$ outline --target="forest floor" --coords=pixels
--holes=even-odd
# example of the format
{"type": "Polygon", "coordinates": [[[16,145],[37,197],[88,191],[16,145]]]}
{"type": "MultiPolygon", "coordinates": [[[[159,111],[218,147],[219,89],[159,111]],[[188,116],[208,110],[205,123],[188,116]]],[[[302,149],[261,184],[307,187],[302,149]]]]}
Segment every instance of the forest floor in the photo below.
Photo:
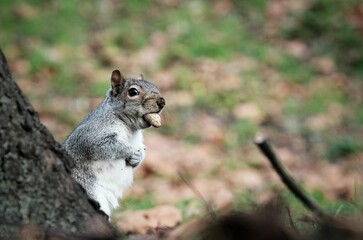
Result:
{"type": "MultiPolygon", "coordinates": [[[[303,206],[287,191],[274,171],[253,143],[255,133],[263,133],[268,137],[285,167],[316,201],[334,215],[341,214],[360,215],[362,197],[363,147],[363,85],[359,65],[348,62],[356,55],[345,55],[350,49],[335,52],[338,42],[329,38],[329,32],[321,36],[305,34],[310,38],[294,34],[309,29],[304,14],[312,9],[314,1],[253,1],[185,1],[172,0],[168,1],[126,1],[122,4],[115,1],[89,1],[80,3],[73,1],[5,1],[0,13],[0,25],[4,34],[0,38],[0,43],[9,63],[13,76],[38,113],[41,121],[61,143],[83,118],[101,102],[109,85],[110,72],[117,67],[128,77],[143,75],[159,87],[166,100],[166,107],[163,113],[163,126],[159,129],[145,129],[146,159],[135,175],[135,182],[120,202],[122,207],[113,214],[113,222],[120,231],[135,234],[144,234],[164,226],[172,227],[206,214],[205,205],[199,194],[217,211],[240,210],[249,211],[280,196],[292,211],[292,218],[299,226],[299,217],[307,213],[303,206]],[[180,176],[180,172],[192,183],[188,186],[180,176]]],[[[362,25],[355,10],[362,9],[362,5],[350,5],[341,14],[349,14],[346,18],[361,38],[362,25]]],[[[322,19],[328,21],[330,16],[318,15],[322,19]]]]}

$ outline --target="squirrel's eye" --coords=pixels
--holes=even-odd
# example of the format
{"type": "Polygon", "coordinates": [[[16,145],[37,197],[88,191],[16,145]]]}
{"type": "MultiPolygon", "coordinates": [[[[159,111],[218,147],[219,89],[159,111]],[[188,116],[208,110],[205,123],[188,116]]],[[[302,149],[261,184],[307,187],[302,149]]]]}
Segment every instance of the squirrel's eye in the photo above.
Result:
{"type": "Polygon", "coordinates": [[[131,97],[135,97],[133,96],[139,95],[139,91],[135,88],[130,88],[128,92],[128,95],[131,97]]]}

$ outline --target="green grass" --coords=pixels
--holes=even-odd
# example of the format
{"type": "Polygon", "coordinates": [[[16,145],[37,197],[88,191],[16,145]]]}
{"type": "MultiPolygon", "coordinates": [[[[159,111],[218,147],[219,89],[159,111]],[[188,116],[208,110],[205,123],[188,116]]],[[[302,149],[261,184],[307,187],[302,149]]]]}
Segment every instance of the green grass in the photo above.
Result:
{"type": "MultiPolygon", "coordinates": [[[[21,36],[35,37],[42,45],[30,50],[26,48],[21,57],[25,59],[30,59],[31,67],[31,72],[35,73],[45,69],[51,69],[56,76],[52,81],[53,92],[72,96],[81,90],[77,79],[72,79],[75,70],[70,67],[68,63],[58,63],[48,57],[44,49],[59,45],[73,46],[77,48],[90,40],[101,39],[103,42],[95,41],[102,46],[112,45],[128,51],[134,51],[142,48],[149,44],[150,36],[157,31],[166,31],[171,33],[171,42],[167,44],[160,60],[160,68],[167,67],[178,61],[193,62],[199,58],[207,57],[224,61],[242,53],[262,61],[266,56],[266,44],[250,36],[243,23],[243,18],[236,12],[222,16],[216,16],[211,10],[207,1],[191,1],[176,8],[165,8],[165,6],[158,6],[147,0],[134,2],[126,1],[122,4],[116,4],[114,9],[108,9],[108,15],[103,12],[102,8],[107,9],[107,5],[96,1],[81,3],[73,0],[64,2],[52,2],[41,0],[33,0],[25,3],[21,1],[5,1],[1,11],[3,19],[0,24],[4,32],[11,33],[2,35],[1,41],[7,44],[18,42],[23,45],[21,36]],[[20,6],[27,10],[22,10],[24,17],[17,17],[11,14],[20,6]],[[33,12],[29,17],[25,12],[33,12]],[[148,22],[153,24],[144,24],[148,22]]],[[[196,81],[190,82],[192,74],[188,69],[189,67],[177,71],[178,85],[181,89],[192,89],[198,96],[200,105],[212,105],[216,104],[222,108],[225,103],[229,108],[236,104],[240,99],[237,92],[221,93],[203,100],[210,95],[202,92],[203,86],[197,86],[196,81]]],[[[103,86],[91,86],[91,95],[100,97],[103,86]]],[[[262,11],[265,5],[264,1],[257,1],[254,6],[262,11]]],[[[76,56],[78,60],[83,56],[76,56]]]]}
{"type": "Polygon", "coordinates": [[[30,73],[33,74],[37,73],[43,69],[48,68],[56,68],[57,66],[57,64],[49,59],[46,54],[42,47],[34,49],[28,53],[28,60],[30,63],[30,73]]]}
{"type": "Polygon", "coordinates": [[[260,30],[261,30],[266,22],[266,8],[268,1],[266,0],[257,0],[253,1],[245,0],[235,0],[233,1],[236,6],[233,10],[240,16],[241,20],[248,29],[248,33],[249,32],[255,36],[258,37],[262,35],[260,30]]]}
{"type": "Polygon", "coordinates": [[[344,93],[341,89],[335,88],[325,88],[323,89],[313,89],[309,97],[303,105],[301,111],[302,109],[302,114],[309,116],[316,114],[317,114],[324,112],[331,105],[335,103],[344,104],[347,102],[346,97],[344,93]]]}
{"type": "MultiPolygon", "coordinates": [[[[244,26],[241,15],[235,14],[229,14],[223,17],[215,16],[200,16],[192,10],[187,6],[173,11],[166,16],[171,22],[177,18],[175,28],[177,32],[176,37],[172,44],[166,49],[161,65],[165,66],[169,65],[173,62],[181,61],[186,62],[192,62],[199,58],[204,57],[218,59],[223,61],[236,55],[243,54],[261,59],[265,57],[264,43],[251,37],[244,26]]],[[[205,2],[201,1],[202,7],[207,8],[205,2]]]]}
{"type": "Polygon", "coordinates": [[[200,141],[201,140],[199,135],[193,133],[189,133],[184,137],[184,141],[189,144],[194,145],[199,143],[200,141]]]}
{"type": "Polygon", "coordinates": [[[196,105],[201,108],[212,109],[217,109],[221,112],[228,113],[226,112],[231,112],[233,107],[242,100],[240,96],[241,96],[239,91],[232,90],[220,92],[210,93],[204,92],[201,85],[200,89],[195,87],[194,92],[196,96],[196,105]]]}
{"type": "Polygon", "coordinates": [[[354,139],[350,137],[338,137],[337,139],[331,142],[328,146],[326,156],[327,154],[327,158],[331,161],[334,162],[342,158],[347,157],[351,155],[356,154],[359,152],[363,151],[363,144],[360,140],[354,139]]]}
{"type": "Polygon", "coordinates": [[[93,83],[90,87],[90,92],[93,97],[103,97],[105,96],[107,91],[110,87],[110,83],[106,81],[104,82],[93,83]]]}
{"type": "Polygon", "coordinates": [[[205,208],[201,202],[199,200],[195,199],[183,199],[175,203],[175,206],[181,211],[182,215],[182,221],[187,221],[190,219],[200,216],[201,211],[202,212],[205,212],[205,208]]]}
{"type": "Polygon", "coordinates": [[[64,96],[75,96],[77,93],[79,88],[79,84],[74,78],[73,74],[69,72],[68,72],[66,68],[59,68],[57,72],[51,80],[51,85],[55,92],[64,96]]]}
{"type": "Polygon", "coordinates": [[[38,0],[27,1],[27,2],[15,0],[16,1],[4,1],[0,13],[2,20],[0,24],[1,28],[12,33],[12,34],[3,36],[3,40],[6,42],[17,41],[22,41],[21,36],[32,36],[43,39],[47,44],[61,44],[65,42],[68,44],[75,44],[80,43],[85,40],[84,36],[85,36],[87,21],[80,12],[82,8],[86,8],[90,3],[81,4],[80,2],[72,0],[70,1],[54,2],[50,1],[38,0]],[[13,13],[17,11],[17,15],[13,13]]]}
{"type": "Polygon", "coordinates": [[[233,203],[232,204],[232,209],[234,210],[243,211],[241,212],[247,211],[256,210],[256,204],[255,199],[256,201],[256,195],[255,193],[251,191],[241,190],[241,191],[236,194],[235,194],[233,203]]]}
{"type": "Polygon", "coordinates": [[[351,20],[354,10],[358,8],[361,3],[359,0],[336,1],[324,0],[314,0],[309,6],[307,10],[299,14],[292,14],[294,24],[286,29],[282,29],[283,36],[292,39],[300,39],[306,41],[316,55],[323,54],[333,55],[339,67],[342,71],[360,76],[363,71],[363,48],[361,44],[362,39],[360,33],[359,27],[351,20]]]}
{"type": "Polygon", "coordinates": [[[237,134],[238,138],[238,142],[241,143],[252,142],[253,138],[255,135],[257,131],[257,125],[253,122],[249,120],[245,119],[241,119],[236,121],[232,128],[232,132],[233,131],[237,134]]]}
{"type": "Polygon", "coordinates": [[[176,88],[180,90],[191,90],[194,84],[195,79],[193,78],[193,74],[191,70],[185,66],[177,66],[175,70],[176,84],[176,88]]]}
{"type": "MultiPolygon", "coordinates": [[[[351,215],[355,215],[360,214],[360,207],[356,204],[354,202],[342,201],[343,200],[332,201],[325,198],[323,193],[319,190],[315,190],[310,193],[308,193],[313,200],[325,210],[330,214],[334,216],[340,215],[344,215],[346,216],[351,215]]],[[[290,193],[289,193],[285,195],[285,200],[291,207],[295,212],[299,214],[303,214],[309,212],[309,210],[294,196],[290,193]]]]}
{"type": "Polygon", "coordinates": [[[300,60],[291,56],[290,56],[285,55],[282,59],[278,65],[277,68],[284,76],[288,81],[290,81],[301,84],[307,84],[311,80],[313,76],[313,72],[311,68],[307,64],[300,60]]]}
{"type": "Polygon", "coordinates": [[[121,210],[123,209],[134,210],[149,209],[154,207],[155,205],[154,199],[152,195],[153,194],[146,194],[141,198],[136,198],[132,196],[127,196],[121,199],[121,210]]]}
{"type": "Polygon", "coordinates": [[[363,108],[361,104],[355,104],[352,106],[354,115],[352,121],[353,119],[354,124],[360,126],[362,126],[363,124],[363,108]]]}
{"type": "Polygon", "coordinates": [[[282,103],[283,105],[284,112],[289,115],[297,117],[299,119],[303,120],[315,115],[324,113],[332,106],[335,104],[342,105],[346,105],[349,101],[347,96],[345,92],[341,88],[329,87],[328,85],[323,88],[312,88],[308,93],[307,99],[296,98],[292,96],[289,97],[282,103]]]}

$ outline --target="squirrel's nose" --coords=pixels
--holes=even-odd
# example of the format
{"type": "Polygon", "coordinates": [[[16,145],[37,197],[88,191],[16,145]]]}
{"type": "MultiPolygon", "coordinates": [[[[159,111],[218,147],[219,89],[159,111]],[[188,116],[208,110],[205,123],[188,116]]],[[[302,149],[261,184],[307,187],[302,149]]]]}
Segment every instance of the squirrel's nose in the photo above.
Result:
{"type": "Polygon", "coordinates": [[[161,110],[165,105],[165,99],[161,97],[157,99],[157,104],[161,110]]]}

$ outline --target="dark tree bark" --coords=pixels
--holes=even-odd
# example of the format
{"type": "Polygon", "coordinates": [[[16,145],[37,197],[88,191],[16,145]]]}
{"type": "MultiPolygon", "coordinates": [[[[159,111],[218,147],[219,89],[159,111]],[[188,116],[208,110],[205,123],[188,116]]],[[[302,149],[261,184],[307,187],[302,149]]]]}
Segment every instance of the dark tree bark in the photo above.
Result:
{"type": "Polygon", "coordinates": [[[70,176],[70,169],[72,161],[61,149],[60,145],[54,139],[48,130],[41,124],[35,111],[24,96],[10,74],[5,57],[0,48],[0,239],[14,237],[20,229],[30,225],[40,227],[47,230],[73,234],[93,236],[112,237],[114,233],[108,221],[98,213],[89,201],[85,192],[70,176]]]}

